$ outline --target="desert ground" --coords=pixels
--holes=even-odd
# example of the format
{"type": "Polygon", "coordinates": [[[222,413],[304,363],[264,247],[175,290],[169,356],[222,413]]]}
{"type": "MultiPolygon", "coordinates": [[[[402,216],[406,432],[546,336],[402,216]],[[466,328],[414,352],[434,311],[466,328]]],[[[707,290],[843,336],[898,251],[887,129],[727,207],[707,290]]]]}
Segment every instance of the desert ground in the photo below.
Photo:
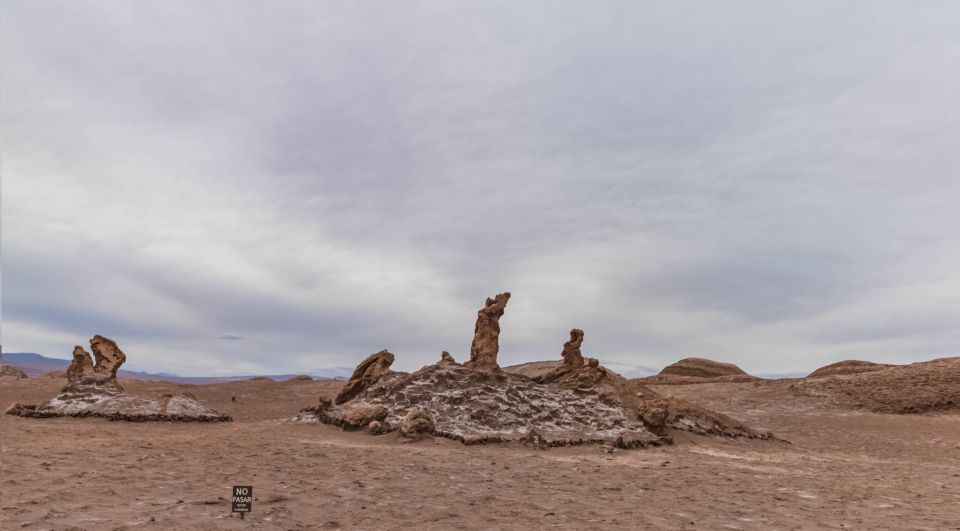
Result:
{"type": "MultiPolygon", "coordinates": [[[[854,409],[834,394],[801,391],[794,380],[653,385],[656,392],[690,400],[735,417],[753,427],[770,430],[780,441],[754,441],[681,435],[671,447],[625,450],[596,445],[541,449],[514,443],[467,446],[441,437],[409,442],[395,433],[378,436],[289,421],[299,409],[337,391],[343,382],[254,380],[204,385],[121,380],[127,391],[144,396],[187,391],[211,407],[234,418],[230,423],[142,423],[70,418],[37,419],[0,415],[0,527],[7,529],[240,529],[251,528],[474,529],[554,528],[787,529],[960,529],[960,416],[955,409],[908,415],[854,409]],[[254,485],[253,511],[243,520],[230,513],[231,485],[254,485]]],[[[53,396],[66,381],[60,377],[0,378],[0,409],[17,402],[38,402],[53,396]]]]}

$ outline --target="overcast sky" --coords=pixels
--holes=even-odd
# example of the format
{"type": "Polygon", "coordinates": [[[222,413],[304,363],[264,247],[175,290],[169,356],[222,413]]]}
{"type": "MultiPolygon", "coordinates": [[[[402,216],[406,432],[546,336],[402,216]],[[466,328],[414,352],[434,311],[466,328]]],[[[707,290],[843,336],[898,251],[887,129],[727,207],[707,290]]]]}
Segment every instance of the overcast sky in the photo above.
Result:
{"type": "Polygon", "coordinates": [[[501,364],[558,358],[570,327],[585,329],[584,352],[627,374],[692,355],[730,361],[753,373],[795,373],[847,358],[900,363],[960,354],[960,1],[789,2],[327,1],[91,1],[3,0],[0,26],[2,175],[3,349],[63,358],[97,332],[118,340],[133,368],[193,375],[351,367],[369,353],[386,347],[397,355],[396,369],[416,369],[448,350],[459,360],[467,358],[476,312],[488,295],[514,293],[501,322],[501,364]]]}

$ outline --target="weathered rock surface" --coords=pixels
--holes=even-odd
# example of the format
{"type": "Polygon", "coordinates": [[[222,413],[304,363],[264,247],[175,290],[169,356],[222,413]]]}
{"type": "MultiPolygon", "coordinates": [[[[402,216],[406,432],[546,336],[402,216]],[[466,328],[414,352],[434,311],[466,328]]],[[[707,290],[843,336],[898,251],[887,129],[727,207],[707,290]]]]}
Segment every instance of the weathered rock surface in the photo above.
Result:
{"type": "Polygon", "coordinates": [[[537,378],[537,382],[548,383],[557,380],[565,375],[577,370],[585,365],[585,361],[580,350],[584,337],[584,332],[579,329],[572,329],[570,332],[570,340],[564,343],[563,347],[561,364],[552,371],[544,375],[537,378]]]}
{"type": "Polygon", "coordinates": [[[408,412],[404,418],[400,426],[400,430],[401,435],[411,438],[416,438],[420,437],[424,434],[432,433],[435,427],[433,420],[430,414],[423,410],[419,409],[415,409],[408,412]]]}
{"type": "Polygon", "coordinates": [[[10,378],[19,380],[28,378],[27,374],[17,367],[9,365],[2,365],[0,368],[0,378],[10,378]]]}
{"type": "Polygon", "coordinates": [[[344,409],[342,417],[343,421],[349,426],[356,427],[368,426],[371,422],[376,421],[382,422],[388,415],[387,409],[382,405],[363,403],[354,403],[344,409]]]}
{"type": "Polygon", "coordinates": [[[79,345],[74,347],[73,358],[71,364],[66,371],[66,375],[69,382],[74,383],[78,382],[85,377],[93,376],[94,368],[93,361],[90,354],[79,345]]]}
{"type": "Polygon", "coordinates": [[[893,367],[896,365],[882,364],[858,360],[847,360],[827,365],[819,368],[806,377],[809,378],[819,378],[829,376],[855,374],[870,372],[893,367]]]}
{"type": "Polygon", "coordinates": [[[505,441],[524,438],[529,428],[534,427],[561,444],[612,441],[624,431],[635,430],[647,444],[663,444],[661,438],[648,430],[627,411],[615,405],[605,404],[592,389],[581,393],[556,386],[539,384],[522,376],[452,364],[436,363],[413,373],[394,373],[382,379],[347,404],[310,408],[300,412],[299,421],[322,422],[352,429],[349,418],[351,408],[358,404],[384,407],[388,412],[384,423],[390,431],[398,431],[411,411],[420,411],[432,417],[434,434],[466,442],[479,443],[505,441]]]}
{"type": "Polygon", "coordinates": [[[337,405],[345,403],[354,398],[376,382],[384,376],[392,372],[389,368],[394,361],[394,355],[386,349],[384,349],[367,357],[356,367],[350,378],[341,391],[334,400],[337,405]]]}
{"type": "Polygon", "coordinates": [[[68,382],[61,390],[58,396],[43,404],[15,404],[7,410],[8,414],[37,418],[64,417],[100,417],[112,420],[145,421],[230,421],[230,418],[202,405],[190,394],[167,394],[154,399],[135,396],[126,393],[116,378],[116,372],[127,358],[113,341],[98,334],[89,341],[97,361],[94,365],[89,354],[80,346],[75,347],[72,362],[66,373],[68,382]]]}
{"type": "Polygon", "coordinates": [[[456,363],[455,359],[453,357],[449,352],[445,351],[444,350],[441,354],[441,362],[444,363],[456,363]]]}
{"type": "Polygon", "coordinates": [[[498,340],[500,332],[499,319],[504,315],[505,307],[511,296],[509,292],[503,292],[492,299],[487,297],[485,307],[478,311],[473,340],[471,346],[470,361],[466,364],[474,368],[487,369],[499,368],[497,360],[499,349],[499,344],[498,340]]]}
{"type": "Polygon", "coordinates": [[[802,379],[790,385],[791,389],[800,394],[808,396],[829,397],[840,406],[882,413],[910,414],[960,410],[960,356],[904,365],[896,365],[863,372],[827,375],[822,377],[802,379]]]}
{"type": "Polygon", "coordinates": [[[119,368],[126,360],[126,356],[113,340],[96,334],[90,341],[91,349],[95,359],[94,371],[100,374],[115,378],[119,368]]]}
{"type": "Polygon", "coordinates": [[[521,440],[534,428],[551,446],[591,443],[614,443],[622,437],[628,447],[660,445],[672,441],[670,430],[676,430],[735,438],[767,439],[771,435],[753,431],[733,419],[682,401],[664,398],[638,383],[626,379],[602,367],[584,367],[550,384],[541,384],[521,375],[478,369],[440,362],[413,373],[394,373],[384,378],[344,405],[321,405],[303,410],[298,417],[300,421],[332,424],[348,429],[361,428],[353,418],[353,407],[382,406],[388,412],[383,421],[383,431],[398,431],[411,411],[423,411],[433,419],[433,434],[472,444],[521,440]]]}

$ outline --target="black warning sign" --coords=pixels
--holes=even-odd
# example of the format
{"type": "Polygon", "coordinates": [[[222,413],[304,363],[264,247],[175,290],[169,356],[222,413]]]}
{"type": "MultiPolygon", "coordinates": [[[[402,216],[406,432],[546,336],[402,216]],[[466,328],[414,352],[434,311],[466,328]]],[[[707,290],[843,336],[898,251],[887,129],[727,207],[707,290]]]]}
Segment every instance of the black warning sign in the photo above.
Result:
{"type": "Polygon", "coordinates": [[[251,512],[253,499],[252,486],[234,486],[232,494],[232,512],[237,512],[244,513],[251,512]]]}

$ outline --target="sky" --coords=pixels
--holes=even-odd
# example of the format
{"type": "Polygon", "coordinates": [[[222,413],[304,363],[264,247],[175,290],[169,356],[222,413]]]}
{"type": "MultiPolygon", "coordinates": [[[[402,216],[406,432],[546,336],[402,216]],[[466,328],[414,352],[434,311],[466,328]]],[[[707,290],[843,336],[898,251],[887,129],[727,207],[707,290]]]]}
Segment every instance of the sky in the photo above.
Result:
{"type": "Polygon", "coordinates": [[[690,355],[732,362],[757,375],[803,372],[845,358],[902,364],[960,353],[960,1],[655,2],[627,1],[180,1],[2,0],[0,10],[0,171],[2,226],[2,344],[5,352],[34,352],[62,359],[96,333],[115,339],[128,355],[128,368],[193,375],[300,372],[353,366],[368,354],[387,347],[398,357],[394,369],[413,370],[439,359],[442,349],[466,360],[477,311],[489,295],[513,292],[501,324],[501,365],[558,358],[571,327],[585,329],[584,353],[625,374],[641,374],[690,355]]]}

